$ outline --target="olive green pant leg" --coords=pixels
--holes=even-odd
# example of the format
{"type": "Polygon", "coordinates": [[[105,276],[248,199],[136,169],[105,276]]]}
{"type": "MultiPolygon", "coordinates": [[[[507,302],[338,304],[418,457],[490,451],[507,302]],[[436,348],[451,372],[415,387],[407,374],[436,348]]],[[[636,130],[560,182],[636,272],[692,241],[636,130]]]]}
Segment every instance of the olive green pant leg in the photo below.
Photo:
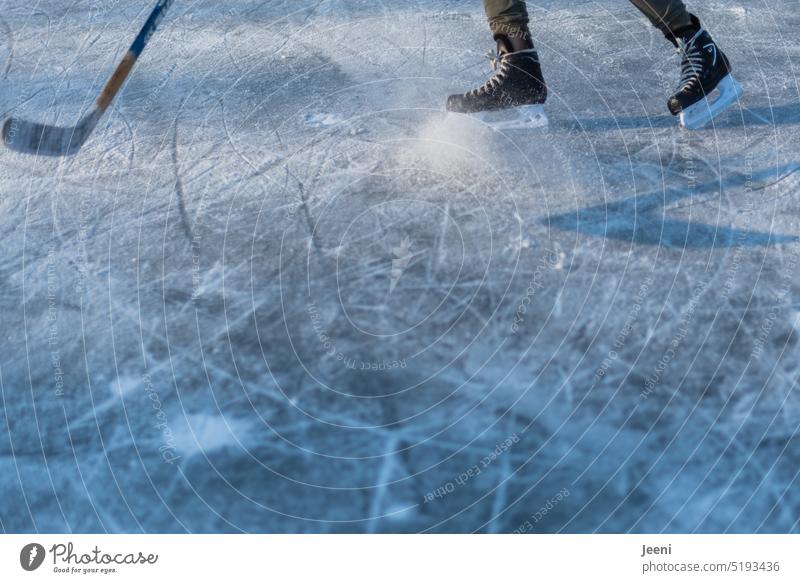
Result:
{"type": "MultiPolygon", "coordinates": [[[[691,24],[690,16],[682,0],[630,0],[641,12],[645,14],[656,27],[665,32],[675,31],[691,24]]],[[[525,26],[529,20],[525,2],[521,0],[484,0],[484,7],[493,32],[513,31],[525,26]]]]}
{"type": "Polygon", "coordinates": [[[680,0],[630,0],[652,23],[656,27],[666,34],[678,31],[681,29],[692,25],[691,16],[683,2],[680,0]]]}
{"type": "Polygon", "coordinates": [[[513,33],[523,28],[528,24],[529,20],[525,2],[522,0],[484,0],[484,7],[493,33],[513,33]]]}

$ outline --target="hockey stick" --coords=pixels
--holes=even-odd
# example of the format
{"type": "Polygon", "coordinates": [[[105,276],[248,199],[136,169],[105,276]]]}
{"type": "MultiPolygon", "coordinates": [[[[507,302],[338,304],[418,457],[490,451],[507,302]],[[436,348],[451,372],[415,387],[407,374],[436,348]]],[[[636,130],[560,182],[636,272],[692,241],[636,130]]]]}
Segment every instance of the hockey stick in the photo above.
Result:
{"type": "Polygon", "coordinates": [[[51,156],[65,156],[77,153],[88,138],[122,86],[173,0],[159,0],[143,27],[97,99],[91,111],[86,115],[73,127],[62,127],[40,124],[13,117],[6,120],[2,129],[3,142],[10,148],[19,152],[51,156]]]}

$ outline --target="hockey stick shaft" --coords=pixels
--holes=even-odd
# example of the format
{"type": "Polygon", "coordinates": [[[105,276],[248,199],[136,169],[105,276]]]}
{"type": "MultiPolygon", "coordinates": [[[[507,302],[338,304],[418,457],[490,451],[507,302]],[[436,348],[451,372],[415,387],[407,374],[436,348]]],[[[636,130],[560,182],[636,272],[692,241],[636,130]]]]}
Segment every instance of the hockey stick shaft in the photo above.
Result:
{"type": "Polygon", "coordinates": [[[124,83],[157,27],[174,0],[159,0],[146,22],[122,60],[102,91],[96,102],[97,107],[102,113],[106,110],[124,83]]]}

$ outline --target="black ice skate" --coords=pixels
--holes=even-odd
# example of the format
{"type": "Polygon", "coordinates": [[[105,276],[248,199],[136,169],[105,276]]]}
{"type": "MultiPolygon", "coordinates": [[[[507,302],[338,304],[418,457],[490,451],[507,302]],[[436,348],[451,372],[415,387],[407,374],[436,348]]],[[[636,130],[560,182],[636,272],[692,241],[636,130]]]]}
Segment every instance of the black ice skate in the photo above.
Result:
{"type": "Polygon", "coordinates": [[[509,38],[503,35],[496,35],[497,55],[492,61],[495,74],[483,85],[464,94],[449,96],[447,103],[447,110],[454,113],[469,114],[498,129],[520,129],[547,125],[547,117],[543,107],[547,94],[537,53],[529,39],[526,44],[531,48],[514,52],[509,38]]]}
{"type": "Polygon", "coordinates": [[[743,92],[741,85],[732,77],[730,64],[726,56],[717,46],[707,31],[702,28],[697,18],[693,16],[693,27],[677,37],[678,50],[682,53],[681,77],[678,91],[668,100],[668,106],[671,113],[679,116],[681,126],[690,129],[700,128],[722,112],[739,99],[743,92]]]}

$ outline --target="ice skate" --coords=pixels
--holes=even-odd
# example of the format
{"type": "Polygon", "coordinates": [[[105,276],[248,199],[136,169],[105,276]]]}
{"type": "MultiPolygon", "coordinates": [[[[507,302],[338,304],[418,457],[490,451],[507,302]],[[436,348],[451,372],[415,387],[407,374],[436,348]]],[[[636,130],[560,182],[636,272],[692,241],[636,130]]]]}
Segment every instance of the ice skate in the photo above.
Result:
{"type": "Polygon", "coordinates": [[[726,56],[717,46],[707,31],[702,28],[696,18],[692,17],[695,27],[677,37],[678,49],[682,54],[681,77],[678,91],[668,100],[668,107],[671,113],[678,116],[682,127],[689,129],[697,129],[702,127],[725,110],[739,99],[743,92],[741,85],[731,76],[731,66],[726,56]]]}
{"type": "Polygon", "coordinates": [[[498,129],[521,129],[546,126],[548,122],[544,108],[547,92],[541,70],[538,55],[526,32],[525,49],[515,51],[510,39],[503,35],[496,35],[497,55],[492,61],[495,74],[484,84],[464,94],[449,96],[447,103],[447,111],[458,114],[467,114],[498,129]]]}

